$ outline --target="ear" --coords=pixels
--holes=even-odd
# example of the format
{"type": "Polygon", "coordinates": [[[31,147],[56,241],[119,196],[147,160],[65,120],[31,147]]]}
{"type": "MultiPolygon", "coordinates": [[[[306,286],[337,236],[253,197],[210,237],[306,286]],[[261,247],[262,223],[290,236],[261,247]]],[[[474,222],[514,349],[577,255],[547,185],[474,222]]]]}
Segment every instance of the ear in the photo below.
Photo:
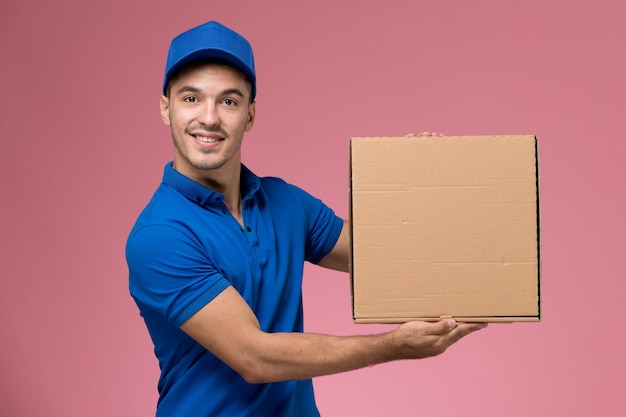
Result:
{"type": "Polygon", "coordinates": [[[254,124],[256,115],[256,101],[252,101],[254,102],[249,103],[248,114],[248,119],[245,130],[246,132],[251,130],[254,124]]]}
{"type": "Polygon", "coordinates": [[[170,126],[169,102],[169,98],[164,95],[161,95],[160,102],[160,108],[161,118],[164,124],[170,126]]]}

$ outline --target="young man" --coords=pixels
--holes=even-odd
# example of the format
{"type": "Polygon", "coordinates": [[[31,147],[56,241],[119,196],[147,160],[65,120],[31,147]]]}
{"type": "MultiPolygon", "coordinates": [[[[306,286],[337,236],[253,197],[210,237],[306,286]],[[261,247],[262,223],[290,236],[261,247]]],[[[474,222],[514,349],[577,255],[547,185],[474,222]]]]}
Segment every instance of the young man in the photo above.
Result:
{"type": "Polygon", "coordinates": [[[347,371],[395,360],[427,357],[439,354],[462,337],[484,326],[480,324],[459,324],[451,320],[436,323],[408,322],[385,334],[343,337],[303,333],[301,291],[304,261],[343,271],[348,269],[348,224],[320,201],[300,189],[277,178],[259,178],[241,163],[242,136],[254,126],[256,82],[252,50],[246,39],[217,22],[209,22],[177,36],[170,46],[161,100],[161,117],[170,128],[174,146],[174,161],[166,165],[162,183],[138,219],[127,241],[127,257],[130,273],[130,289],[150,332],[161,368],[157,416],[318,416],[313,393],[311,377],[347,371]]]}

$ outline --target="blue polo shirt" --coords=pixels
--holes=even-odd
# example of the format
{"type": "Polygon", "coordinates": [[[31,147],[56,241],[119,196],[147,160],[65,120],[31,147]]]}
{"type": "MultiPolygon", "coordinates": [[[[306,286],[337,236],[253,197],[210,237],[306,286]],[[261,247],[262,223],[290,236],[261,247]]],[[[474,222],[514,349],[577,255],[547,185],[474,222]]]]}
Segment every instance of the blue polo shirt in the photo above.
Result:
{"type": "Polygon", "coordinates": [[[162,182],[147,206],[140,215],[128,238],[126,250],[130,292],[138,306],[152,339],[161,370],[157,416],[231,417],[242,416],[318,416],[311,380],[263,384],[248,384],[234,371],[180,330],[182,324],[229,286],[233,286],[248,303],[266,332],[303,332],[303,318],[301,290],[304,261],[317,263],[333,248],[339,236],[343,222],[330,208],[304,191],[277,178],[259,178],[242,165],[241,174],[243,228],[223,204],[224,196],[178,173],[169,162],[165,168],[162,182]]]}

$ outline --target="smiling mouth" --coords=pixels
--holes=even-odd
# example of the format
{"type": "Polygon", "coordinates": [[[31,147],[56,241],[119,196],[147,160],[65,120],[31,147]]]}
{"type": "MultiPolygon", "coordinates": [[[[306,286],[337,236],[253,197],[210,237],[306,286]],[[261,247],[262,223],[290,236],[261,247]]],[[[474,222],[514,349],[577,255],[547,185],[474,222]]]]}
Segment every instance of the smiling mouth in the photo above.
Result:
{"type": "Polygon", "coordinates": [[[225,131],[217,127],[204,129],[203,127],[194,126],[186,129],[186,133],[193,137],[197,141],[201,143],[211,144],[219,142],[225,140],[228,136],[225,131]]]}
{"type": "Polygon", "coordinates": [[[195,139],[203,143],[215,143],[224,140],[224,138],[220,137],[210,137],[199,135],[192,135],[195,139]]]}

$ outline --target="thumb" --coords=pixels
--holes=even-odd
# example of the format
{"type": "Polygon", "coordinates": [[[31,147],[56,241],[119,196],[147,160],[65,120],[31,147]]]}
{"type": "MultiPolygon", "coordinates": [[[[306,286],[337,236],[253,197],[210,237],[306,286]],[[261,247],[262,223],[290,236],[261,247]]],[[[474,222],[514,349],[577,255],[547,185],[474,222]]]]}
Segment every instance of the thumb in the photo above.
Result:
{"type": "Polygon", "coordinates": [[[449,332],[455,328],[457,326],[457,322],[453,319],[444,319],[436,323],[434,323],[434,327],[433,332],[435,334],[444,334],[449,332]]]}

